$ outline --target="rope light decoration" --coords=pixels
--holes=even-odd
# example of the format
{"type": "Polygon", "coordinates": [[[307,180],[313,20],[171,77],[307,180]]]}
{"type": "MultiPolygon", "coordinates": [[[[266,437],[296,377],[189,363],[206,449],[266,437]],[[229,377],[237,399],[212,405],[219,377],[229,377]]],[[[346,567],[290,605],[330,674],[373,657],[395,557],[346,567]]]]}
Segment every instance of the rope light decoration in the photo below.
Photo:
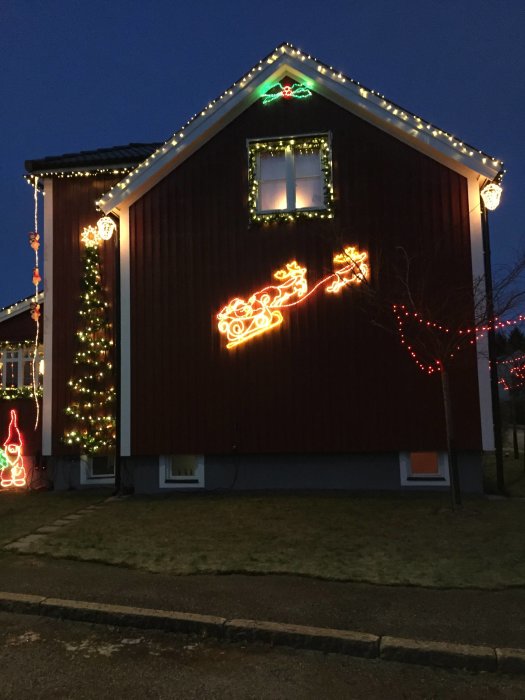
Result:
{"type": "Polygon", "coordinates": [[[22,453],[23,447],[23,443],[18,424],[18,417],[16,412],[13,408],[10,412],[10,421],[8,429],[8,435],[3,445],[4,449],[0,451],[0,486],[4,488],[11,487],[22,487],[26,486],[26,473],[22,453]]]}
{"type": "Polygon", "coordinates": [[[262,101],[263,105],[269,104],[281,99],[288,100],[293,98],[298,99],[304,99],[312,96],[312,92],[306,85],[299,83],[295,83],[291,85],[284,85],[280,82],[278,82],[269,89],[263,96],[262,101]]]}
{"type": "Polygon", "coordinates": [[[34,179],[34,231],[29,234],[29,238],[30,246],[34,252],[34,264],[32,281],[35,289],[33,300],[30,307],[31,317],[35,323],[35,334],[31,367],[32,386],[36,412],[34,429],[37,429],[39,421],[40,407],[38,399],[38,378],[36,365],[37,361],[40,329],[40,320],[41,310],[38,301],[41,278],[39,270],[39,258],[40,236],[38,232],[38,175],[34,179]]]}
{"type": "Polygon", "coordinates": [[[354,246],[346,246],[343,252],[334,256],[333,261],[336,268],[334,272],[319,280],[309,292],[306,277],[307,268],[300,265],[295,260],[287,263],[272,276],[282,284],[268,286],[252,294],[247,301],[241,298],[233,298],[217,315],[219,333],[226,336],[228,349],[238,346],[284,323],[281,309],[291,308],[303,302],[319,288],[325,286],[325,293],[336,294],[349,285],[358,285],[369,277],[368,253],[360,252],[354,246]]]}

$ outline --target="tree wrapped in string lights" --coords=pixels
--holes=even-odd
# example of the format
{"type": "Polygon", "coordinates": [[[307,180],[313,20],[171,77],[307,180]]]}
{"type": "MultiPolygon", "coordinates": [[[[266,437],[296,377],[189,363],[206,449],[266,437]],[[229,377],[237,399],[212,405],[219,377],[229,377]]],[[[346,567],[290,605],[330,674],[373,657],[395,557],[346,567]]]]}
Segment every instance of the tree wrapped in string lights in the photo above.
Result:
{"type": "Polygon", "coordinates": [[[82,233],[82,240],[85,245],[83,257],[84,274],[82,280],[82,289],[80,311],[80,325],[77,334],[78,345],[74,360],[75,369],[74,376],[69,382],[73,401],[65,410],[69,420],[64,435],[64,443],[78,448],[80,453],[90,455],[110,454],[114,450],[115,442],[115,391],[112,360],[113,346],[107,303],[101,281],[101,264],[98,246],[100,238],[95,227],[86,227],[82,233]]]}

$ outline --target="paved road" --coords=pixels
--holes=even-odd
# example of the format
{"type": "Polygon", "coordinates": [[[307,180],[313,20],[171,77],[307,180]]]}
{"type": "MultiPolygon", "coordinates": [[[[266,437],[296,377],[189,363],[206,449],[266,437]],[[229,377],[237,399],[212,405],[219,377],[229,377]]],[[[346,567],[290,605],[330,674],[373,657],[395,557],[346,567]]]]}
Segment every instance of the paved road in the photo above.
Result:
{"type": "Polygon", "coordinates": [[[157,632],[109,627],[31,616],[0,613],[0,700],[103,700],[194,699],[205,700],[218,698],[290,700],[355,699],[407,700],[438,699],[476,700],[505,698],[515,700],[525,697],[525,676],[514,677],[491,674],[472,674],[358,659],[338,655],[253,645],[224,645],[210,640],[204,641],[157,632]]]}

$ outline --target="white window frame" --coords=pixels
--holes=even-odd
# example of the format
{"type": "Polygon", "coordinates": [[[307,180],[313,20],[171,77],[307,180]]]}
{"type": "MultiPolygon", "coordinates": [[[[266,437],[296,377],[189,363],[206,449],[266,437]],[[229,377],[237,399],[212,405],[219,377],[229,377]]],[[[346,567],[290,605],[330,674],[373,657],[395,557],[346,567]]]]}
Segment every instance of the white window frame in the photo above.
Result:
{"type": "MultiPolygon", "coordinates": [[[[92,460],[92,456],[88,455],[81,455],[80,460],[80,485],[115,485],[115,472],[114,474],[115,465],[113,460],[113,474],[109,473],[105,475],[93,475],[92,467],[93,465],[92,460]]],[[[112,455],[107,458],[112,459],[112,455]]]]}
{"type": "MultiPolygon", "coordinates": [[[[32,381],[28,384],[24,384],[24,369],[25,353],[30,353],[32,358],[33,348],[26,345],[20,346],[14,345],[0,349],[0,363],[2,367],[1,375],[0,390],[13,390],[32,386],[32,381]],[[8,353],[16,353],[17,373],[16,385],[11,387],[6,387],[8,353]]],[[[43,353],[43,345],[38,345],[38,357],[36,370],[38,378],[38,385],[40,386],[42,382],[41,376],[39,373],[39,362],[43,353]]],[[[14,357],[9,359],[10,362],[16,361],[14,357]]]]}
{"type": "Polygon", "coordinates": [[[284,218],[292,215],[296,216],[307,215],[317,212],[326,212],[327,216],[332,216],[332,201],[333,183],[331,137],[330,133],[325,132],[269,138],[250,139],[247,141],[249,156],[249,184],[252,198],[251,207],[252,218],[259,220],[269,219],[280,215],[284,218]],[[322,206],[296,208],[296,187],[295,158],[294,147],[299,150],[301,141],[307,141],[311,139],[324,139],[328,145],[330,165],[328,175],[323,169],[323,158],[320,145],[318,149],[320,164],[320,172],[322,189],[325,197],[322,206]],[[260,192],[259,188],[260,166],[260,158],[266,144],[280,144],[285,158],[286,195],[287,209],[263,210],[259,208],[260,192]],[[257,144],[263,146],[261,153],[257,153],[257,144]],[[328,196],[325,194],[328,189],[328,196]]]}
{"type": "MultiPolygon", "coordinates": [[[[438,473],[434,475],[413,475],[411,472],[410,458],[411,452],[399,452],[400,475],[401,485],[409,487],[432,487],[449,485],[450,483],[448,456],[446,452],[436,450],[438,458],[438,473]]],[[[432,450],[427,451],[432,452],[432,450]]]]}
{"type": "Polygon", "coordinates": [[[171,470],[171,458],[177,455],[159,455],[159,487],[171,489],[194,488],[203,488],[205,484],[205,462],[204,455],[195,455],[197,464],[193,479],[186,476],[174,476],[170,474],[171,470]]]}

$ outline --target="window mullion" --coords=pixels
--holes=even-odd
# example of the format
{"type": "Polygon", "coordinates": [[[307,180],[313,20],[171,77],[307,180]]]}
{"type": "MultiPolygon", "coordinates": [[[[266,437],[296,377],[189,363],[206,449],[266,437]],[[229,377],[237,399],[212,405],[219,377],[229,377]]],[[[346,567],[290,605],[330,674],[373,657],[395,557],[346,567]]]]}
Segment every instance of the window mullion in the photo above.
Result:
{"type": "Polygon", "coordinates": [[[17,388],[24,386],[24,348],[19,348],[17,355],[18,359],[17,370],[17,388]]]}
{"type": "Polygon", "coordinates": [[[295,178],[294,152],[291,146],[287,146],[285,152],[286,178],[287,208],[288,211],[294,211],[296,207],[295,178]]]}

